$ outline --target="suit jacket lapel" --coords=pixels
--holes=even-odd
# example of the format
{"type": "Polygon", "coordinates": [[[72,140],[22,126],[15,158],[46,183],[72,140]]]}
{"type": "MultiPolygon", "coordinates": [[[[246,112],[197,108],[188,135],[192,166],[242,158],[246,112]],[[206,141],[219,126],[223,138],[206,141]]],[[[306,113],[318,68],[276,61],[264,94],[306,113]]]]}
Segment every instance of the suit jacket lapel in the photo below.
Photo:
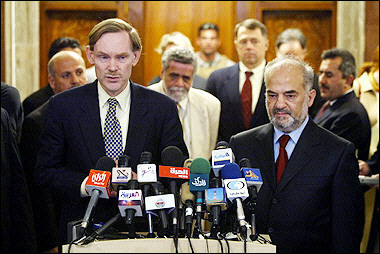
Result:
{"type": "Polygon", "coordinates": [[[257,137],[258,141],[258,145],[254,146],[256,159],[257,161],[261,161],[260,166],[261,173],[265,175],[265,178],[273,191],[276,189],[276,179],[274,159],[273,144],[273,134],[274,130],[272,124],[267,124],[265,128],[263,128],[257,137]]]}
{"type": "Polygon", "coordinates": [[[294,150],[286,166],[284,173],[280,182],[276,190],[277,193],[283,190],[288,183],[296,176],[299,171],[303,169],[312,158],[313,158],[316,151],[313,147],[317,146],[320,143],[318,135],[315,131],[316,129],[316,124],[309,117],[309,121],[306,126],[300,137],[299,141],[298,141],[294,150]]]}
{"type": "Polygon", "coordinates": [[[152,122],[146,119],[148,111],[147,105],[145,104],[144,99],[137,85],[130,81],[131,89],[131,102],[130,111],[129,124],[126,145],[124,153],[127,154],[132,154],[126,151],[133,149],[135,151],[141,151],[145,142],[147,131],[148,126],[145,122],[152,122]]]}
{"type": "Polygon", "coordinates": [[[86,96],[83,96],[83,101],[79,107],[82,112],[81,113],[78,118],[78,122],[87,147],[89,153],[92,161],[95,166],[99,157],[105,156],[105,149],[100,119],[100,114],[98,97],[97,86],[97,81],[95,81],[88,85],[87,89],[85,89],[86,96]]]}

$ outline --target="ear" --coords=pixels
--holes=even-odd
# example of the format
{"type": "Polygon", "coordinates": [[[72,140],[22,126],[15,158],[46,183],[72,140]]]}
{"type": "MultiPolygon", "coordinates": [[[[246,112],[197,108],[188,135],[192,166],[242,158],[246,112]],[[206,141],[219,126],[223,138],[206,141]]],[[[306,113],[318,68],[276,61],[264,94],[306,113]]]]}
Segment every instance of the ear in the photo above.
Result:
{"type": "Polygon", "coordinates": [[[95,59],[94,53],[90,48],[90,47],[88,44],[85,49],[86,49],[86,55],[88,60],[90,64],[94,65],[95,64],[94,57],[95,59]]]}
{"type": "Polygon", "coordinates": [[[134,58],[132,62],[132,65],[135,66],[136,66],[138,62],[141,55],[141,50],[137,50],[139,51],[135,51],[133,52],[134,58]]]}
{"type": "Polygon", "coordinates": [[[308,94],[308,107],[311,107],[313,104],[314,100],[316,96],[316,91],[315,89],[311,89],[308,94]]]}
{"type": "Polygon", "coordinates": [[[354,79],[355,79],[353,75],[348,75],[345,79],[345,85],[347,88],[347,90],[352,88],[354,79]]]}
{"type": "Polygon", "coordinates": [[[52,89],[54,90],[55,88],[55,81],[54,77],[53,77],[50,75],[48,75],[48,82],[52,89]]]}

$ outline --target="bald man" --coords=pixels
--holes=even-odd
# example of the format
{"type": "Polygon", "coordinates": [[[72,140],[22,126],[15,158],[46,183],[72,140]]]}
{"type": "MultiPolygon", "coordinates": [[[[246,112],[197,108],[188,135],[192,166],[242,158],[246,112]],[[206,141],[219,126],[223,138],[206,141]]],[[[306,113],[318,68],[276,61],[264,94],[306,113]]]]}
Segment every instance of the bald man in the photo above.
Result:
{"type": "MultiPolygon", "coordinates": [[[[38,252],[50,251],[54,252],[58,252],[57,225],[56,218],[57,210],[59,206],[55,201],[53,197],[48,190],[43,189],[36,184],[34,180],[34,168],[36,157],[40,147],[39,139],[45,122],[45,113],[49,100],[27,116],[24,121],[22,127],[20,150],[21,157],[28,183],[32,201],[37,242],[38,252]]],[[[48,81],[55,94],[63,92],[71,88],[86,84],[87,80],[85,73],[86,67],[83,58],[78,54],[72,51],[60,51],[51,58],[48,64],[48,81]]]]}

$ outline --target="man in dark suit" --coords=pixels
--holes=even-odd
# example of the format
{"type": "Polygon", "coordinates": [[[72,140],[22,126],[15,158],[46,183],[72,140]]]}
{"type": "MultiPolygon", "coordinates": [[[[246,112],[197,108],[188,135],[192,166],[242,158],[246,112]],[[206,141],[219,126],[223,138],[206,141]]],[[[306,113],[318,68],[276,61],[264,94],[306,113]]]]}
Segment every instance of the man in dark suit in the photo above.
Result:
{"type": "MultiPolygon", "coordinates": [[[[40,139],[41,134],[45,121],[48,101],[33,111],[26,117],[22,126],[22,132],[20,146],[20,153],[30,191],[33,207],[37,241],[37,252],[53,251],[58,252],[57,225],[56,219],[60,209],[52,194],[45,189],[37,185],[34,176],[35,172],[36,156],[41,146],[40,139]]],[[[61,51],[56,54],[49,60],[48,67],[48,76],[49,84],[52,88],[55,94],[62,92],[71,88],[86,84],[87,81],[85,73],[86,67],[84,59],[77,53],[70,51],[61,51]]]]}
{"type": "Polygon", "coordinates": [[[235,27],[235,45],[239,58],[239,62],[232,66],[214,71],[210,76],[207,82],[206,90],[218,98],[221,102],[221,113],[218,137],[218,141],[228,141],[232,135],[240,132],[269,122],[265,107],[265,85],[263,81],[263,75],[266,62],[265,55],[268,48],[267,30],[266,26],[259,21],[254,19],[248,19],[238,23],[235,27]],[[247,79],[246,73],[253,73],[247,79]]]}
{"type": "Polygon", "coordinates": [[[357,155],[360,160],[368,160],[371,135],[371,127],[367,112],[356,96],[352,88],[353,81],[356,75],[356,69],[355,60],[352,54],[345,49],[333,48],[323,52],[321,57],[322,61],[319,70],[319,84],[322,97],[327,101],[315,117],[314,120],[317,124],[327,129],[341,137],[351,141],[355,146],[358,151],[357,155]]]}
{"type": "Polygon", "coordinates": [[[12,129],[12,122],[7,111],[1,106],[1,194],[1,249],[14,253],[34,253],[37,251],[36,242],[33,219],[33,213],[30,198],[23,168],[21,162],[14,131],[12,129]]]}
{"type": "MultiPolygon", "coordinates": [[[[48,84],[25,98],[23,102],[24,114],[25,117],[34,110],[36,109],[50,99],[54,94],[53,88],[48,84]]],[[[73,51],[77,53],[82,56],[81,46],[78,40],[70,37],[61,37],[54,40],[50,46],[48,55],[50,60],[55,54],[61,51],[73,51]]]]}
{"type": "Polygon", "coordinates": [[[21,130],[24,118],[24,114],[23,107],[20,100],[20,94],[17,88],[11,86],[3,82],[1,82],[1,107],[3,107],[7,111],[11,121],[12,131],[14,131],[16,136],[16,140],[18,144],[20,142],[21,130]]]}
{"type": "Polygon", "coordinates": [[[353,144],[341,138],[327,130],[316,125],[308,115],[308,107],[312,104],[315,97],[315,90],[311,89],[313,77],[313,69],[305,63],[291,56],[285,56],[274,60],[267,65],[265,73],[266,87],[266,103],[271,123],[231,136],[230,145],[237,161],[246,158],[250,160],[253,167],[261,170],[263,183],[257,197],[256,214],[257,230],[259,234],[269,234],[278,252],[317,252],[321,253],[336,252],[359,252],[364,220],[364,205],[363,196],[358,178],[358,165],[353,144]],[[284,136],[288,138],[287,144],[281,144],[284,136]]]}
{"type": "MultiPolygon", "coordinates": [[[[60,218],[60,232],[64,243],[66,242],[67,222],[82,219],[86,211],[89,201],[89,194],[86,190],[86,179],[91,169],[93,169],[100,158],[106,155],[105,138],[108,138],[108,112],[112,101],[117,100],[116,111],[117,121],[111,126],[116,126],[121,134],[122,152],[130,157],[130,165],[135,173],[142,152],[147,151],[152,152],[152,163],[161,164],[161,152],[168,146],[176,146],[188,157],[188,152],[182,136],[182,127],[178,116],[176,104],[173,100],[166,96],[134,83],[130,79],[132,68],[137,64],[141,54],[142,47],[140,38],[137,32],[131,25],[120,19],[106,19],[94,26],[89,35],[89,44],[86,48],[86,53],[90,63],[95,65],[97,80],[86,85],[70,89],[52,97],[48,103],[46,125],[41,137],[42,146],[37,158],[37,170],[40,183],[49,187],[58,195],[62,202],[62,212],[60,218]]],[[[97,203],[93,218],[93,222],[106,222],[119,213],[117,199],[110,197],[110,199],[100,199],[97,203]]],[[[116,161],[120,154],[113,157],[116,161]]]]}

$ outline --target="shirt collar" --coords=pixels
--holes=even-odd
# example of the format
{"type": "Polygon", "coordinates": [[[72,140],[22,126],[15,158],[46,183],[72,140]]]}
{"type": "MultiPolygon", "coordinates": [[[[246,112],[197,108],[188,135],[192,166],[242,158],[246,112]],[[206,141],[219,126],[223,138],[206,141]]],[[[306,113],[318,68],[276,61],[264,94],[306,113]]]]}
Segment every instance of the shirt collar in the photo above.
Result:
{"type": "Polygon", "coordinates": [[[240,61],[239,62],[239,68],[240,72],[244,73],[247,72],[253,72],[253,74],[259,73],[263,73],[266,63],[265,59],[263,62],[256,67],[252,69],[250,69],[246,66],[240,61]]]}
{"type": "Polygon", "coordinates": [[[276,143],[281,136],[285,134],[285,135],[289,135],[291,139],[294,143],[297,143],[306,125],[309,120],[309,116],[307,116],[304,121],[301,125],[300,127],[293,131],[289,133],[284,133],[284,132],[280,130],[275,127],[274,128],[274,143],[276,143]]]}
{"type": "Polygon", "coordinates": [[[215,55],[214,60],[210,62],[205,61],[200,57],[200,53],[198,52],[196,52],[197,59],[198,63],[199,66],[204,67],[215,66],[219,61],[221,57],[221,56],[218,51],[217,53],[216,51],[215,55]]]}
{"type": "MultiPolygon", "coordinates": [[[[127,103],[129,102],[131,92],[130,89],[130,83],[128,80],[128,83],[125,89],[119,94],[115,97],[113,98],[116,98],[119,104],[119,105],[123,112],[126,112],[127,103]]],[[[99,81],[98,82],[97,84],[98,88],[98,96],[101,107],[104,107],[106,104],[109,98],[111,98],[106,92],[101,85],[99,81]]]]}

